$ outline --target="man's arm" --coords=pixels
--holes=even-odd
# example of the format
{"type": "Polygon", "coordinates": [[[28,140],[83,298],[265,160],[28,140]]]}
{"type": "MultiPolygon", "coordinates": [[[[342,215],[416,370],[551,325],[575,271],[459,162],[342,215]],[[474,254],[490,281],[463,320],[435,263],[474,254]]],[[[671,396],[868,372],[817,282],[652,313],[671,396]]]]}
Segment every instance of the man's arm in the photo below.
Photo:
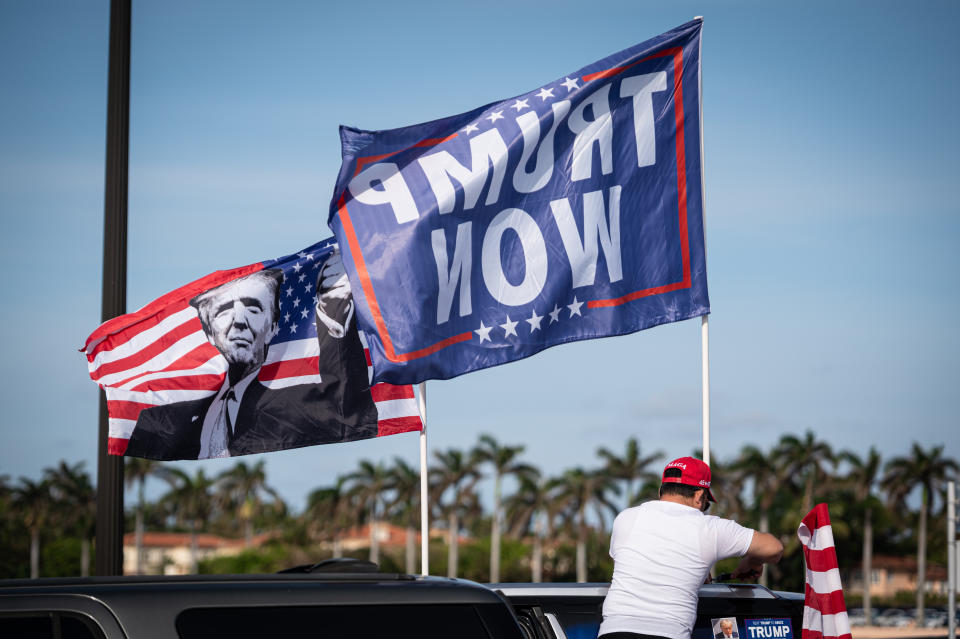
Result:
{"type": "Polygon", "coordinates": [[[762,574],[763,564],[779,562],[783,551],[783,544],[772,534],[755,531],[754,532],[749,548],[737,567],[731,575],[733,579],[756,579],[762,574]]]}

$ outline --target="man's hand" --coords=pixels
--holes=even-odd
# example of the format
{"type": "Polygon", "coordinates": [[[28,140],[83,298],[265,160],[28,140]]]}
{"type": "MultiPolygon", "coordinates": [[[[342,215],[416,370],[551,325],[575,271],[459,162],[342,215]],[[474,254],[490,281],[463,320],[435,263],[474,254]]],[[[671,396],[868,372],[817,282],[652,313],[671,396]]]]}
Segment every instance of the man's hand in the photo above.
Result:
{"type": "Polygon", "coordinates": [[[351,298],[351,291],[339,249],[337,249],[330,256],[321,268],[320,277],[318,284],[318,293],[321,299],[321,305],[326,300],[351,298]]]}
{"type": "Polygon", "coordinates": [[[731,575],[733,579],[746,580],[754,580],[759,578],[762,574],[764,563],[778,563],[783,551],[783,545],[776,537],[768,533],[755,531],[747,552],[731,575]]]}
{"type": "Polygon", "coordinates": [[[745,581],[755,581],[762,575],[763,567],[763,563],[754,563],[754,560],[744,557],[738,566],[731,574],[731,579],[745,581]]]}
{"type": "Polygon", "coordinates": [[[354,309],[350,286],[339,250],[335,250],[321,268],[317,286],[317,303],[316,307],[318,320],[327,328],[329,335],[335,338],[341,338],[345,335],[351,321],[354,309]]]}

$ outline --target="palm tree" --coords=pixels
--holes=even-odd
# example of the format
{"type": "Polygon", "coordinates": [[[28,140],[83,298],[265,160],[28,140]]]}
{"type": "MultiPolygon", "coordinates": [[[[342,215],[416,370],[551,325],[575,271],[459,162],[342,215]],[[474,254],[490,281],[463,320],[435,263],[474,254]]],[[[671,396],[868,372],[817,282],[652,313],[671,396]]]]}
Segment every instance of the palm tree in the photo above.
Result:
{"type": "Polygon", "coordinates": [[[215,483],[214,479],[207,477],[201,468],[193,477],[180,470],[172,468],[170,472],[173,480],[171,489],[161,500],[172,509],[177,521],[187,526],[190,534],[190,573],[197,573],[198,557],[197,536],[199,528],[209,519],[214,507],[214,501],[211,490],[215,483]]]}
{"type": "Polygon", "coordinates": [[[127,488],[137,484],[137,503],[135,513],[135,540],[136,574],[143,574],[145,562],[143,548],[145,493],[145,482],[148,477],[153,476],[172,482],[173,477],[168,468],[151,459],[132,457],[125,457],[124,462],[124,481],[127,488]]]}
{"type": "Polygon", "coordinates": [[[312,537],[324,537],[329,536],[332,540],[332,557],[337,558],[342,556],[341,534],[352,519],[353,510],[350,498],[346,490],[346,480],[339,476],[333,486],[316,489],[309,494],[304,517],[307,522],[308,529],[312,537]]]}
{"type": "Polygon", "coordinates": [[[45,527],[50,517],[53,504],[48,480],[35,481],[21,477],[18,486],[13,487],[13,504],[14,510],[25,524],[30,534],[30,566],[31,578],[39,578],[39,563],[40,533],[45,527]]]}
{"type": "Polygon", "coordinates": [[[392,498],[387,507],[404,523],[406,530],[406,547],[405,552],[406,572],[413,575],[416,571],[416,525],[419,512],[420,496],[420,471],[407,464],[401,457],[396,457],[393,465],[388,471],[387,487],[392,493],[392,498]]]}
{"type": "MultiPolygon", "coordinates": [[[[770,533],[769,515],[779,488],[783,478],[783,468],[779,463],[775,452],[765,453],[758,447],[751,445],[742,447],[740,454],[729,467],[744,481],[752,482],[753,501],[759,509],[758,525],[759,532],[770,533]]],[[[760,582],[764,585],[766,572],[765,570],[760,582]]]]}
{"type": "Polygon", "coordinates": [[[886,463],[882,485],[887,492],[893,504],[902,508],[908,495],[917,487],[921,487],[921,504],[919,516],[917,562],[918,566],[917,589],[917,626],[922,628],[924,621],[924,600],[925,592],[927,517],[934,498],[951,476],[959,471],[957,462],[942,456],[944,445],[935,446],[928,451],[924,450],[915,442],[908,456],[895,458],[886,463]]]}
{"type": "Polygon", "coordinates": [[[872,613],[870,595],[870,578],[872,571],[872,555],[873,539],[872,514],[876,499],[872,493],[873,488],[877,481],[881,466],[881,456],[872,446],[866,457],[861,458],[851,451],[842,451],[840,457],[850,465],[846,480],[854,491],[858,503],[862,505],[864,510],[864,536],[862,554],[863,595],[863,607],[866,625],[872,625],[872,613]]]}
{"type": "MultiPolygon", "coordinates": [[[[781,464],[778,451],[774,450],[767,454],[755,446],[747,445],[740,450],[740,454],[730,467],[744,481],[750,481],[753,485],[753,500],[759,511],[759,520],[758,531],[766,533],[770,533],[770,512],[784,476],[785,467],[781,464]]],[[[766,569],[760,575],[760,586],[768,586],[768,575],[766,569]]]]}
{"type": "Polygon", "coordinates": [[[609,492],[619,495],[619,489],[616,485],[615,480],[601,471],[586,471],[581,468],[574,468],[565,472],[561,477],[552,481],[550,486],[553,491],[553,498],[566,511],[568,519],[572,522],[576,531],[576,566],[577,582],[582,583],[587,581],[586,548],[588,529],[586,514],[589,507],[593,506],[602,529],[606,512],[617,513],[617,507],[606,497],[609,492]]]}
{"type": "Polygon", "coordinates": [[[266,484],[265,462],[262,460],[251,466],[243,462],[239,462],[232,468],[222,473],[217,479],[223,492],[224,502],[232,504],[236,507],[238,515],[243,524],[245,547],[250,548],[252,544],[253,534],[253,520],[263,509],[265,502],[264,496],[270,496],[270,502],[276,504],[281,501],[277,492],[266,484]]]}
{"type": "Polygon", "coordinates": [[[625,507],[630,508],[634,503],[633,482],[638,479],[642,482],[653,481],[658,478],[657,473],[647,470],[649,466],[665,455],[661,450],[647,456],[642,456],[640,452],[640,446],[636,439],[632,437],[627,440],[626,449],[622,457],[603,447],[597,449],[597,455],[606,461],[604,470],[607,474],[616,479],[623,480],[625,484],[625,507]]]}
{"type": "Polygon", "coordinates": [[[502,480],[504,476],[526,473],[534,469],[528,464],[516,460],[517,456],[523,452],[525,447],[521,445],[515,446],[502,446],[489,434],[480,435],[479,443],[472,453],[474,465],[488,463],[493,467],[494,487],[494,499],[491,536],[490,573],[490,581],[496,583],[500,581],[500,539],[502,521],[501,504],[502,480]]]}
{"type": "Polygon", "coordinates": [[[801,509],[801,517],[812,509],[817,486],[821,488],[825,486],[830,476],[825,467],[826,463],[835,464],[836,458],[827,442],[817,440],[813,432],[808,429],[802,439],[790,434],[782,437],[774,453],[786,471],[786,476],[797,478],[803,483],[803,497],[801,509]]]}
{"type": "Polygon", "coordinates": [[[458,566],[458,540],[460,525],[460,517],[464,512],[468,494],[480,476],[474,463],[461,450],[451,449],[447,451],[435,451],[435,458],[440,462],[440,466],[431,468],[430,474],[433,481],[434,503],[438,503],[448,519],[448,577],[456,577],[458,566]],[[446,502],[441,502],[439,497],[445,494],[449,497],[446,502]]]}
{"type": "MultiPolygon", "coordinates": [[[[711,470],[711,491],[718,499],[713,513],[734,520],[739,520],[743,518],[745,510],[742,494],[746,478],[738,471],[736,459],[730,462],[721,461],[719,457],[712,456],[709,466],[711,470]]],[[[702,448],[695,448],[691,456],[697,459],[703,459],[702,448]]],[[[659,482],[660,476],[657,476],[657,492],[659,495],[659,482]]],[[[651,482],[645,482],[648,487],[651,482]]]]}
{"type": "Polygon", "coordinates": [[[379,541],[378,530],[381,500],[387,484],[387,471],[381,463],[374,463],[368,460],[361,460],[358,470],[348,474],[345,479],[352,483],[349,492],[357,498],[364,507],[368,508],[368,517],[370,541],[369,560],[374,563],[379,563],[379,541]]]}
{"type": "Polygon", "coordinates": [[[58,502],[58,511],[63,514],[69,527],[76,529],[81,539],[81,577],[89,576],[90,552],[90,541],[94,534],[95,507],[95,492],[89,474],[83,470],[85,462],[78,462],[72,466],[62,460],[57,467],[45,469],[44,474],[50,488],[52,497],[58,502]]]}
{"type": "Polygon", "coordinates": [[[529,533],[533,539],[531,555],[531,581],[536,584],[543,581],[543,544],[545,519],[551,502],[546,482],[542,480],[538,470],[532,467],[529,471],[518,474],[518,489],[504,501],[507,525],[511,535],[519,537],[529,533]]]}

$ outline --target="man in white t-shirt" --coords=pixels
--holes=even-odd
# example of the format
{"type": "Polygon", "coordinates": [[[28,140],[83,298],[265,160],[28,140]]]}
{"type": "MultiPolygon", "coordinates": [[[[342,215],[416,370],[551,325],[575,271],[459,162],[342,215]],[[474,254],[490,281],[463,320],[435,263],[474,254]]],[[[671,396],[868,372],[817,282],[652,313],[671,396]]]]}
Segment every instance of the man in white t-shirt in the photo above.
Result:
{"type": "Polygon", "coordinates": [[[621,512],[615,520],[611,537],[610,554],[614,561],[612,583],[603,605],[603,621],[600,627],[600,639],[625,639],[648,638],[689,639],[695,621],[699,586],[705,582],[715,561],[735,556],[743,558],[731,577],[735,579],[754,579],[760,576],[764,563],[777,563],[784,548],[776,537],[744,527],[733,521],[705,514],[714,498],[710,490],[711,474],[709,466],[702,461],[691,457],[683,457],[667,463],[663,473],[659,500],[647,502],[621,512]]]}

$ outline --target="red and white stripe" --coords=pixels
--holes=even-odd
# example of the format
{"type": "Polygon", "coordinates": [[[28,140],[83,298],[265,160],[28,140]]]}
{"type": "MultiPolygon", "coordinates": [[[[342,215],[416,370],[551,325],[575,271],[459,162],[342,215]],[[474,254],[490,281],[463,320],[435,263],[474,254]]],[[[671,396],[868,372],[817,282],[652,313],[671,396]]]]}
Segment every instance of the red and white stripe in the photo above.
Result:
{"type": "Polygon", "coordinates": [[[806,566],[805,591],[805,605],[802,626],[802,639],[851,639],[851,631],[842,589],[837,558],[827,504],[821,503],[814,507],[803,519],[798,530],[798,536],[802,545],[806,566]]]}
{"type": "MultiPolygon", "coordinates": [[[[244,268],[216,272],[167,294],[135,312],[105,322],[88,339],[83,349],[88,360],[89,374],[106,392],[109,421],[108,453],[123,456],[141,410],[158,405],[197,399],[214,394],[221,388],[226,374],[226,361],[207,340],[196,312],[187,302],[199,293],[262,268],[258,263],[244,268]]],[[[258,375],[258,380],[271,389],[320,382],[318,339],[313,338],[273,344],[258,375]]],[[[378,436],[421,430],[422,425],[412,386],[379,384],[371,388],[371,394],[378,411],[378,436]]],[[[370,360],[367,354],[368,373],[370,369],[370,360]]]]}

